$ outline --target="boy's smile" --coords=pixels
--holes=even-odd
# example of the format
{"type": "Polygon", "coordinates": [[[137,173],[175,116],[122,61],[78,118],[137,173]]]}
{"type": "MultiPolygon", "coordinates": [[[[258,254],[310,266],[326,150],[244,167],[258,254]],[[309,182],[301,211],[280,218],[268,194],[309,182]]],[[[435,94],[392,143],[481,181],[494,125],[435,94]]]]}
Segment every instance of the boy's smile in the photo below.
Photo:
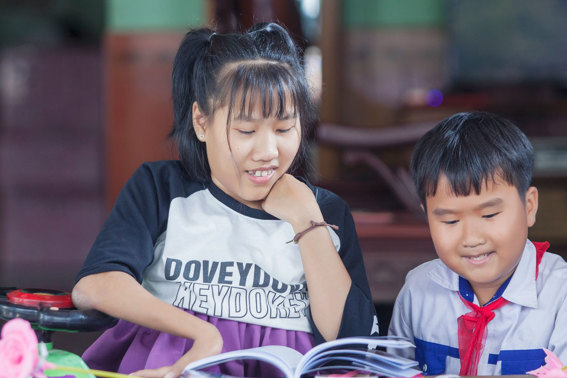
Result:
{"type": "Polygon", "coordinates": [[[515,186],[508,184],[496,174],[494,181],[488,180],[478,195],[472,190],[470,195],[456,197],[446,176],[441,174],[435,195],[426,197],[427,216],[431,234],[438,256],[450,269],[469,281],[480,303],[484,304],[490,300],[504,281],[512,275],[522,255],[527,238],[528,230],[535,222],[538,200],[536,187],[529,187],[523,201],[515,186]]]}

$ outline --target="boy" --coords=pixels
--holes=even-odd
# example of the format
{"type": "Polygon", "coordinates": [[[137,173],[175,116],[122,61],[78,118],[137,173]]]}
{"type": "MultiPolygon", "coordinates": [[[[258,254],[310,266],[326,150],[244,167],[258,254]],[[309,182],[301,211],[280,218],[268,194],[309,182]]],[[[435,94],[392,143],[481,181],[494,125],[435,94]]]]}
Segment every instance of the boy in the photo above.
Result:
{"type": "Polygon", "coordinates": [[[535,222],[538,205],[538,190],[530,185],[533,165],[533,149],[526,136],[511,122],[489,113],[473,112],[453,115],[440,123],[421,138],[415,147],[411,161],[411,172],[439,259],[425,263],[409,272],[395,304],[389,334],[407,337],[416,344],[415,353],[411,352],[425,374],[493,375],[506,374],[524,374],[545,364],[543,347],[552,351],[567,364],[567,263],[559,256],[545,251],[550,244],[532,242],[527,239],[528,230],[535,222]]]}

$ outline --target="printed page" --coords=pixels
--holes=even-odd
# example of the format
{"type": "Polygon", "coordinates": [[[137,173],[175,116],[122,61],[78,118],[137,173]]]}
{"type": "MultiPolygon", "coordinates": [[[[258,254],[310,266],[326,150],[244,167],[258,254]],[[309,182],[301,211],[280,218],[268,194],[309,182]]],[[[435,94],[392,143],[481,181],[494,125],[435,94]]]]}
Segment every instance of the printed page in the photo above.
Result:
{"type": "Polygon", "coordinates": [[[306,366],[302,374],[322,373],[327,370],[330,371],[344,370],[348,371],[357,370],[364,372],[381,376],[406,377],[412,377],[417,375],[421,372],[413,367],[415,363],[410,367],[408,364],[398,365],[388,363],[383,360],[366,360],[362,354],[358,355],[355,354],[343,355],[332,354],[324,358],[320,359],[314,364],[306,366]],[[321,366],[331,362],[332,364],[321,366]]]}
{"type": "Polygon", "coordinates": [[[376,347],[391,348],[406,348],[415,347],[412,343],[405,339],[397,337],[350,337],[327,342],[319,345],[310,350],[302,359],[296,370],[296,377],[300,377],[302,374],[311,373],[319,371],[337,369],[337,366],[332,366],[321,368],[321,366],[331,362],[343,365],[350,365],[349,370],[352,370],[354,366],[371,373],[392,376],[412,376],[418,374],[418,370],[411,368],[418,364],[414,361],[389,354],[385,352],[375,350],[376,347]]]}
{"type": "Polygon", "coordinates": [[[274,346],[265,346],[249,349],[232,351],[208,357],[191,363],[186,366],[183,372],[184,376],[190,377],[190,372],[211,366],[218,365],[229,361],[250,359],[267,362],[281,370],[285,376],[290,378],[294,376],[294,370],[303,356],[297,351],[289,347],[273,345],[274,346]]]}
{"type": "Polygon", "coordinates": [[[342,349],[338,350],[331,350],[322,352],[313,358],[305,365],[305,369],[310,369],[316,366],[322,365],[328,362],[333,361],[342,356],[351,357],[357,361],[368,361],[369,364],[376,364],[393,366],[399,368],[410,368],[417,365],[416,361],[393,355],[383,351],[377,350],[347,349],[342,349]]]}

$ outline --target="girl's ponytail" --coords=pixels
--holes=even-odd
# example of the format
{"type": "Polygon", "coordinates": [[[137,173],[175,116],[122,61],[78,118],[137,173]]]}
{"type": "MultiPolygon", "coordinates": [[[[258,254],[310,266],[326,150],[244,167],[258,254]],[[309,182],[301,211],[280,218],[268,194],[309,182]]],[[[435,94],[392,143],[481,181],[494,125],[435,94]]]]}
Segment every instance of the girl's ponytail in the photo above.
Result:
{"type": "Polygon", "coordinates": [[[172,80],[172,91],[174,115],[175,122],[172,136],[174,136],[180,131],[187,127],[187,123],[191,122],[192,112],[192,105],[195,100],[194,85],[193,79],[195,67],[199,65],[203,58],[209,46],[210,37],[215,33],[211,30],[207,29],[198,29],[187,32],[178,50],[173,63],[172,80]]]}
{"type": "Polygon", "coordinates": [[[203,68],[203,63],[210,45],[211,36],[215,34],[212,30],[203,28],[189,31],[181,43],[174,60],[172,74],[172,95],[174,118],[174,124],[170,137],[174,140],[180,159],[191,176],[201,181],[206,181],[209,176],[209,167],[206,155],[205,146],[197,140],[192,124],[192,106],[197,99],[195,78],[199,76],[194,72],[203,68]]]}
{"type": "Polygon", "coordinates": [[[258,23],[248,30],[247,33],[253,41],[262,57],[270,60],[283,62],[288,64],[296,70],[302,66],[299,52],[294,42],[288,32],[281,25],[274,23],[258,23]]]}

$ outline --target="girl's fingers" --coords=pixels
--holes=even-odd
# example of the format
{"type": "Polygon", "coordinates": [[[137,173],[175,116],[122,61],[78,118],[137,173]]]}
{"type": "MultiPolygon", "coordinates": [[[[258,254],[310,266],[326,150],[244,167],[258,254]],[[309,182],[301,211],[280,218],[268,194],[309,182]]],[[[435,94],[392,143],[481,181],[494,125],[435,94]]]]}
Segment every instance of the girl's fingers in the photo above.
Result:
{"type": "Polygon", "coordinates": [[[174,373],[171,366],[162,367],[157,369],[148,369],[140,370],[131,374],[133,376],[144,378],[176,378],[180,375],[174,373]]]}

